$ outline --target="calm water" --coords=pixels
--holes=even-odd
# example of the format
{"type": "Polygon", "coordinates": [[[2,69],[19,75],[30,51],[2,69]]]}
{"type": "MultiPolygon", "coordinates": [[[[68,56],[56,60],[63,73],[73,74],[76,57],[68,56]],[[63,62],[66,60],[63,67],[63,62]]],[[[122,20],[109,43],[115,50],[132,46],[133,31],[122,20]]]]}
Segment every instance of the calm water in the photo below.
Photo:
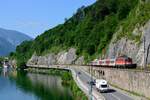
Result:
{"type": "Polygon", "coordinates": [[[72,97],[70,89],[67,87],[62,86],[61,81],[62,81],[60,77],[56,76],[46,75],[40,74],[36,74],[23,72],[19,72],[13,71],[9,72],[9,73],[2,70],[0,70],[0,100],[72,100],[72,97]]]}

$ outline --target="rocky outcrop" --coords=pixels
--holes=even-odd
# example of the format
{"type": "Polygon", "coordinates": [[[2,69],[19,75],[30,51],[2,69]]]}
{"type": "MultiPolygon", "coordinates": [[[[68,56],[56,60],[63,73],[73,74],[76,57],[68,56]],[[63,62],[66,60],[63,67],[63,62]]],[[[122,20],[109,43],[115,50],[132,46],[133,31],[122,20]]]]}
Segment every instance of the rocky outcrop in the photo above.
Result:
{"type": "Polygon", "coordinates": [[[55,54],[51,53],[53,54],[48,54],[46,58],[47,58],[47,63],[48,65],[52,65],[56,64],[56,58],[55,54]]]}
{"type": "Polygon", "coordinates": [[[29,59],[28,63],[27,61],[27,66],[28,64],[32,65],[36,65],[38,61],[38,56],[36,56],[36,53],[34,53],[31,58],[32,59],[29,59]]]}
{"type": "Polygon", "coordinates": [[[84,65],[84,57],[82,56],[78,58],[75,62],[76,65],[84,65]]]}
{"type": "Polygon", "coordinates": [[[62,64],[68,64],[66,65],[71,64],[76,64],[80,65],[84,64],[84,57],[81,57],[77,58],[76,51],[76,49],[72,48],[71,47],[68,51],[64,51],[60,52],[57,54],[50,53],[50,54],[43,56],[38,56],[34,53],[32,57],[30,57],[32,58],[28,60],[27,64],[28,66],[35,65],[45,65],[47,66],[59,64],[61,65],[62,64]]]}
{"type": "Polygon", "coordinates": [[[52,65],[56,64],[56,55],[55,55],[52,53],[45,56],[38,56],[34,53],[32,57],[28,60],[27,65],[52,65]]]}
{"type": "Polygon", "coordinates": [[[145,43],[145,49],[146,49],[145,53],[146,51],[145,55],[146,53],[145,57],[147,57],[146,60],[147,58],[147,63],[150,64],[150,52],[149,54],[150,50],[150,47],[149,49],[150,45],[150,20],[144,28],[146,29],[144,29],[145,43]]]}
{"type": "Polygon", "coordinates": [[[150,62],[150,54],[148,54],[148,45],[150,45],[150,21],[148,21],[143,27],[137,28],[133,31],[133,35],[138,36],[142,35],[141,36],[140,40],[138,42],[134,40],[130,40],[130,39],[124,37],[119,40],[116,42],[113,41],[116,40],[116,36],[115,35],[111,42],[108,49],[107,56],[109,58],[114,58],[120,55],[124,54],[132,58],[134,63],[137,63],[139,67],[140,66],[143,66],[144,62],[144,58],[145,56],[145,58],[145,60],[147,55],[148,60],[147,61],[148,65],[150,62]],[[145,41],[145,53],[144,52],[144,39],[145,41]],[[144,56],[144,55],[144,54],[146,55],[144,56]]]}
{"type": "Polygon", "coordinates": [[[9,63],[13,68],[17,68],[17,61],[14,59],[10,60],[9,59],[9,63]]]}
{"type": "Polygon", "coordinates": [[[63,52],[58,53],[57,58],[57,63],[60,64],[74,64],[74,60],[75,61],[77,57],[76,53],[76,49],[72,48],[71,49],[70,48],[68,52],[63,51],[63,52]]]}

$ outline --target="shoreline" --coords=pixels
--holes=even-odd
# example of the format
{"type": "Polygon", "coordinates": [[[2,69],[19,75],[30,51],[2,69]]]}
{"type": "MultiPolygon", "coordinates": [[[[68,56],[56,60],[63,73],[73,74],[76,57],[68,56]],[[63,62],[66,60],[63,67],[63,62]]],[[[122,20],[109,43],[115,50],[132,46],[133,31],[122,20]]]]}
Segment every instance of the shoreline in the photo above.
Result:
{"type": "MultiPolygon", "coordinates": [[[[32,66],[34,68],[45,69],[49,69],[53,68],[62,70],[62,69],[74,71],[76,70],[70,70],[75,68],[74,67],[78,68],[80,70],[84,70],[82,71],[87,72],[89,71],[89,68],[85,68],[90,66],[75,65],[53,65],[49,66],[39,65],[32,65],[34,66],[30,65],[30,68],[32,66]]],[[[77,72],[73,75],[74,72],[72,72],[72,76],[74,76],[75,77],[74,80],[74,82],[75,80],[78,86],[78,88],[79,86],[81,90],[89,96],[87,97],[90,97],[89,92],[89,88],[85,87],[84,84],[84,82],[83,84],[80,80],[80,78],[76,78],[76,75],[77,72]],[[79,81],[80,81],[80,83],[78,83],[79,81]]],[[[119,90],[119,92],[123,94],[127,94],[129,97],[138,99],[139,100],[141,99],[139,98],[147,98],[145,96],[143,97],[139,97],[139,95],[135,95],[134,93],[127,91],[123,90],[125,89],[119,88],[115,89],[117,88],[113,86],[112,85],[113,89],[119,90]]],[[[140,69],[140,71],[138,70],[122,69],[120,69],[112,68],[112,70],[124,71],[135,72],[142,72],[140,69]]],[[[109,68],[106,68],[102,67],[102,68],[107,70],[109,68]]],[[[86,74],[90,76],[90,75],[91,74],[87,73],[86,74]]],[[[148,72],[143,72],[145,73],[146,73],[148,72]]],[[[103,98],[103,95],[102,96],[103,98]]]]}
{"type": "Polygon", "coordinates": [[[76,76],[78,76],[76,71],[75,71],[73,67],[76,67],[76,65],[70,66],[72,65],[53,65],[49,66],[39,65],[26,65],[30,68],[41,69],[52,69],[65,70],[69,70],[70,71],[73,78],[73,79],[78,87],[79,88],[85,93],[89,100],[90,99],[92,98],[94,100],[105,100],[104,96],[99,93],[98,92],[94,90],[94,92],[93,90],[91,95],[90,91],[90,87],[86,85],[85,84],[79,77],[76,76]]]}
{"type": "Polygon", "coordinates": [[[71,90],[73,94],[73,97],[75,97],[75,100],[88,100],[88,97],[86,93],[85,95],[85,93],[78,85],[73,76],[71,71],[67,70],[59,69],[55,69],[55,68],[46,70],[44,69],[29,68],[25,70],[28,72],[35,73],[44,74],[53,75],[57,75],[61,77],[62,79],[62,85],[66,85],[69,86],[69,87],[71,90]]]}

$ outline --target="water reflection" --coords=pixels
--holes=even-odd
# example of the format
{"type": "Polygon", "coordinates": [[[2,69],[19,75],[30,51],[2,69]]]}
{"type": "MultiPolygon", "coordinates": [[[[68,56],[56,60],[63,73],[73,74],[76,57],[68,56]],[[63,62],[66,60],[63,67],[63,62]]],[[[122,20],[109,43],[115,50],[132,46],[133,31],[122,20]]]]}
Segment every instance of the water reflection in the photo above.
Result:
{"type": "Polygon", "coordinates": [[[23,92],[17,87],[16,88],[16,84],[15,81],[10,80],[8,70],[5,74],[4,71],[5,73],[4,68],[2,71],[1,69],[0,84],[0,100],[38,100],[36,96],[37,95],[34,95],[30,94],[30,95],[23,92]],[[7,76],[6,74],[7,72],[7,76]]]}
{"type": "Polygon", "coordinates": [[[3,70],[3,75],[6,76],[8,75],[8,68],[4,67],[3,70]]]}
{"type": "Polygon", "coordinates": [[[13,98],[13,100],[72,100],[72,96],[71,92],[69,88],[65,87],[62,86],[61,81],[62,81],[60,77],[56,76],[45,75],[39,74],[34,74],[25,72],[21,72],[11,71],[11,73],[7,70],[3,70],[3,75],[0,76],[0,98],[3,100],[9,100],[13,98]],[[9,77],[6,77],[7,76],[9,77]],[[7,96],[8,95],[10,96],[7,96]]]}

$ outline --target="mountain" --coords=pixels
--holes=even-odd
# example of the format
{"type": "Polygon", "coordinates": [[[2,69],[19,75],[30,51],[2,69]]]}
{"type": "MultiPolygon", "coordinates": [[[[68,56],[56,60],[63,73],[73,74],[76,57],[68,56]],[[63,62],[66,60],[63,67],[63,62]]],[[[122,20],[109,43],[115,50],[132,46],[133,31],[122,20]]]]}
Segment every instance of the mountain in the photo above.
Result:
{"type": "Polygon", "coordinates": [[[10,52],[15,51],[16,46],[18,45],[25,40],[31,40],[32,38],[20,32],[12,30],[8,30],[0,28],[0,56],[5,56],[9,54],[10,52]]]}
{"type": "MultiPolygon", "coordinates": [[[[150,17],[150,4],[149,0],[97,0],[95,3],[87,7],[83,6],[77,10],[77,11],[71,18],[67,19],[66,19],[64,23],[57,26],[44,32],[43,34],[39,36],[33,41],[31,41],[25,42],[18,46],[16,52],[10,56],[13,56],[11,57],[17,59],[18,63],[18,64],[25,65],[29,58],[30,59],[32,55],[36,53],[36,55],[44,55],[50,53],[54,53],[56,54],[61,51],[66,50],[66,51],[70,48],[75,48],[76,50],[76,54],[79,56],[84,56],[85,60],[85,62],[89,62],[96,58],[108,58],[117,57],[118,55],[125,54],[132,58],[136,62],[142,62],[143,57],[141,60],[143,54],[139,53],[140,57],[140,58],[134,57],[138,54],[133,53],[132,54],[133,50],[137,52],[141,52],[143,51],[138,51],[142,46],[143,42],[141,42],[143,36],[146,36],[150,34],[144,35],[147,33],[141,33],[145,30],[141,28],[149,21],[150,17]],[[129,50],[132,46],[131,44],[137,45],[136,46],[136,47],[129,50]],[[120,50],[124,50],[124,52],[120,52],[120,50]],[[123,43],[119,41],[122,39],[123,43]],[[19,58],[23,56],[22,60],[19,58]],[[140,61],[139,61],[135,59],[140,59],[140,61]],[[125,42],[129,40],[131,41],[127,42],[125,42]],[[113,49],[113,44],[115,45],[113,49]],[[116,49],[118,48],[122,48],[122,49],[116,49]],[[128,49],[124,49],[126,47],[128,49]]],[[[150,41],[148,40],[147,40],[147,45],[150,41]]]]}
{"type": "Polygon", "coordinates": [[[10,52],[15,50],[15,45],[14,47],[11,43],[4,39],[0,37],[0,54],[1,56],[8,55],[10,52]]]}
{"type": "Polygon", "coordinates": [[[0,37],[3,38],[13,45],[16,46],[18,45],[25,40],[31,40],[32,38],[25,34],[14,30],[8,30],[0,28],[0,37]]]}

